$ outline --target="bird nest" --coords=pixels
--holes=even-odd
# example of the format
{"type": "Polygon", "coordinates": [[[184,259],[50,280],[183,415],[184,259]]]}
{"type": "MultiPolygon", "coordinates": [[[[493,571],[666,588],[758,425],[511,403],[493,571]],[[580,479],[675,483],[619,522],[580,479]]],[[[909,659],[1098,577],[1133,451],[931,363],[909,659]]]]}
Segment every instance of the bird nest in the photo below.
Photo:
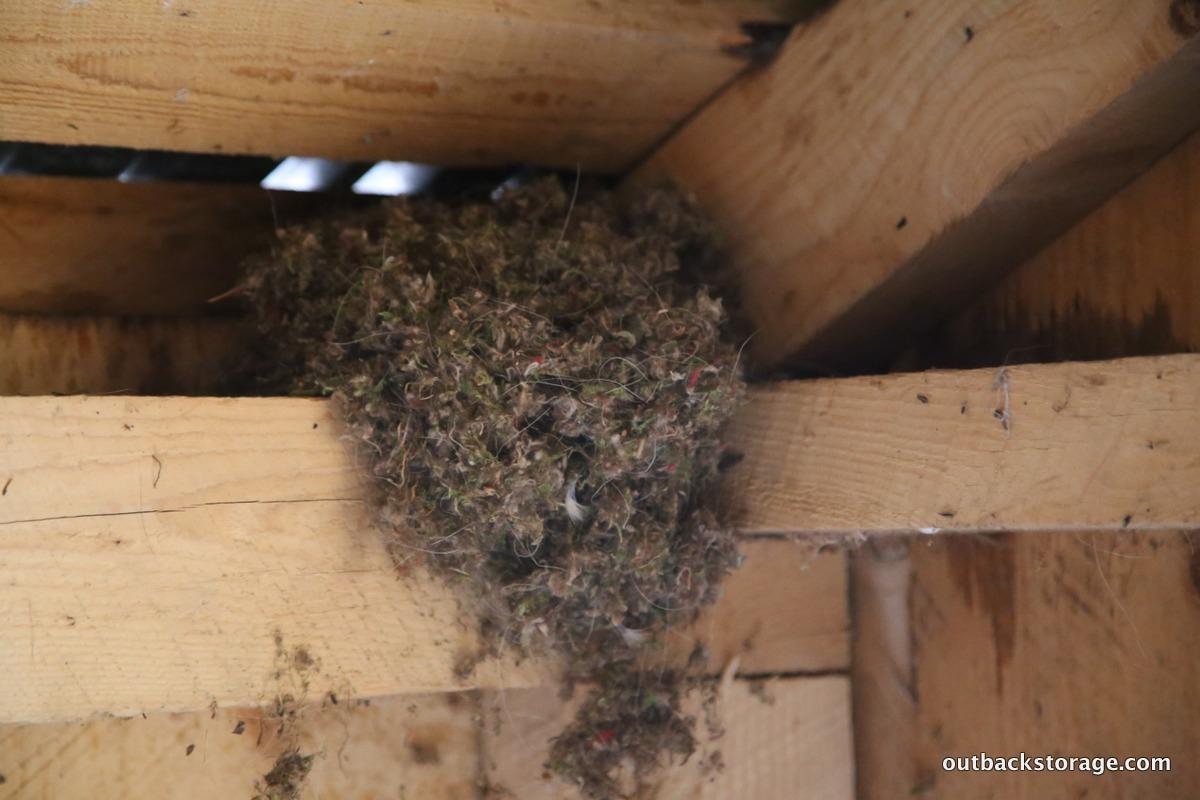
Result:
{"type": "Polygon", "coordinates": [[[267,349],[257,373],[274,390],[336,398],[378,489],[378,511],[397,561],[425,560],[469,596],[492,648],[564,655],[569,679],[593,685],[575,723],[555,741],[549,766],[596,798],[616,796],[621,769],[643,776],[662,762],[664,751],[686,757],[694,746],[691,724],[678,709],[687,669],[644,672],[638,667],[665,628],[689,620],[716,596],[718,582],[737,560],[734,536],[714,505],[714,483],[724,459],[720,430],[743,395],[736,348],[722,333],[724,309],[688,268],[711,263],[710,231],[681,194],[652,191],[625,208],[601,190],[570,193],[550,177],[477,201],[399,200],[362,213],[285,230],[273,255],[250,262],[245,286],[267,349]]]}

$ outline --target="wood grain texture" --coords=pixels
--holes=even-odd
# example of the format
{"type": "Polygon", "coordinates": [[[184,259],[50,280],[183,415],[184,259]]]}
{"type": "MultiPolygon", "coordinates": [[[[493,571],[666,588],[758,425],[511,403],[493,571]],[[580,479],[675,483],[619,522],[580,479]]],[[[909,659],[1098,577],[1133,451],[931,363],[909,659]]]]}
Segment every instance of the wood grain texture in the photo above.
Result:
{"type": "MultiPolygon", "coordinates": [[[[915,757],[920,777],[914,792],[925,798],[1009,798],[1082,797],[1117,800],[1147,797],[1183,800],[1194,797],[1200,774],[1194,755],[1200,750],[1200,732],[1195,723],[1200,700],[1195,656],[1200,652],[1200,609],[1195,536],[1176,532],[1108,534],[1062,533],[977,539],[943,536],[913,550],[914,582],[911,597],[918,697],[915,757]],[[1014,755],[1023,751],[1031,755],[1170,756],[1171,772],[1111,773],[1098,777],[1088,773],[946,773],[939,766],[945,756],[975,754],[1014,755]]],[[[891,797],[906,795],[909,788],[900,786],[891,797]]]]}
{"type": "Polygon", "coordinates": [[[844,0],[812,24],[797,29],[773,65],[736,82],[666,143],[635,175],[640,182],[669,176],[691,190],[727,234],[748,315],[758,331],[751,345],[758,365],[834,366],[895,347],[900,334],[944,318],[948,308],[1016,265],[1129,180],[1200,124],[1200,37],[1177,17],[1193,4],[1166,0],[1075,0],[1050,4],[1027,0],[959,0],[932,4],[844,0]]]}
{"type": "Polygon", "coordinates": [[[738,1],[603,0],[586,4],[554,0],[411,2],[405,0],[266,2],[249,12],[237,0],[173,0],[152,2],[6,3],[0,11],[0,107],[0,139],[212,152],[318,156],[355,160],[390,158],[449,164],[499,164],[524,161],[600,170],[621,170],[736,74],[745,64],[721,49],[744,40],[737,23],[745,19],[779,19],[776,2],[738,1]]]}
{"type": "Polygon", "coordinates": [[[911,576],[910,542],[904,537],[874,537],[852,554],[851,569],[854,604],[854,634],[851,675],[856,771],[856,797],[860,800],[889,800],[906,795],[906,790],[919,784],[912,742],[917,735],[916,718],[917,695],[910,614],[911,576]]]}
{"type": "Polygon", "coordinates": [[[0,314],[0,395],[95,394],[116,393],[145,395],[166,394],[208,394],[219,390],[231,364],[240,357],[247,340],[247,330],[241,321],[222,318],[169,318],[0,314]]]}
{"type": "Polygon", "coordinates": [[[457,607],[450,588],[418,573],[399,576],[378,532],[369,522],[359,478],[341,444],[330,405],[319,401],[88,397],[0,399],[0,470],[5,488],[0,499],[0,559],[6,579],[0,587],[0,674],[7,689],[0,692],[0,722],[74,720],[101,713],[120,715],[266,703],[280,691],[280,672],[290,681],[287,654],[304,647],[314,664],[299,677],[310,697],[334,690],[347,697],[462,689],[474,685],[525,685],[547,679],[546,670],[531,664],[520,670],[485,663],[467,682],[456,675],[456,662],[475,651],[472,616],[457,607]]]}
{"type": "Polygon", "coordinates": [[[64,800],[116,800],[120,798],[155,798],[159,800],[204,800],[208,798],[248,799],[281,752],[290,745],[317,756],[298,800],[371,800],[388,797],[470,800],[479,797],[479,699],[468,693],[376,698],[367,705],[350,700],[305,707],[281,737],[277,720],[258,708],[239,708],[130,718],[106,718],[86,722],[0,726],[0,796],[17,800],[52,798],[64,800]]]}
{"type": "MultiPolygon", "coordinates": [[[[253,251],[267,248],[274,237],[275,224],[270,193],[255,186],[162,182],[136,183],[68,178],[0,176],[0,311],[29,312],[174,315],[213,311],[207,300],[233,287],[242,258],[253,251]]],[[[290,199],[280,202],[285,209],[296,203],[290,199]]]]}
{"type": "MultiPolygon", "coordinates": [[[[751,798],[758,800],[791,800],[799,795],[814,800],[850,800],[853,796],[853,761],[850,738],[849,680],[840,676],[780,679],[758,684],[739,680],[726,682],[722,689],[716,719],[725,731],[719,737],[706,740],[703,721],[699,724],[700,750],[686,763],[665,768],[653,800],[751,798]],[[705,760],[718,749],[725,769],[717,771],[703,769],[705,760]]],[[[560,700],[555,688],[484,693],[483,766],[494,797],[527,800],[580,800],[577,788],[547,776],[540,767],[548,753],[548,739],[558,733],[573,714],[574,704],[560,700]]],[[[698,695],[688,699],[688,712],[704,718],[698,695]]]]}
{"type": "MultiPolygon", "coordinates": [[[[855,586],[884,584],[893,570],[906,566],[913,577],[906,607],[910,611],[914,691],[887,695],[860,678],[879,662],[862,658],[885,648],[886,641],[863,605],[857,605],[854,680],[859,791],[863,800],[888,800],[902,794],[939,798],[1191,798],[1197,785],[1195,717],[1200,704],[1196,689],[1198,589],[1195,534],[1048,533],[993,538],[930,537],[916,544],[903,566],[854,557],[855,586]],[[942,757],[986,750],[993,755],[1048,749],[1066,755],[1173,756],[1172,773],[1106,775],[946,774],[938,766],[942,757]]],[[[1195,269],[1200,217],[1196,190],[1200,140],[1194,136],[936,332],[914,362],[956,367],[1037,360],[1105,358],[1195,349],[1199,344],[1195,269]]],[[[1106,491],[1096,488],[1093,499],[1104,503],[1106,491]]]]}
{"type": "Polygon", "coordinates": [[[758,389],[734,421],[728,441],[746,453],[743,462],[729,472],[729,491],[743,532],[801,531],[830,533],[1112,529],[1172,529],[1193,526],[1200,518],[1194,490],[1200,477],[1194,444],[1200,440],[1200,357],[1185,355],[1100,362],[1018,366],[1000,370],[945,371],[851,379],[786,382],[758,389]]]}
{"type": "Polygon", "coordinates": [[[849,665],[850,636],[846,553],[839,548],[818,553],[810,546],[791,540],[742,540],[739,548],[746,562],[724,580],[720,602],[706,609],[690,628],[666,633],[664,654],[675,663],[684,663],[698,641],[710,652],[708,666],[713,675],[721,672],[737,656],[739,675],[846,670],[849,665]]]}
{"type": "MultiPolygon", "coordinates": [[[[363,501],[366,491],[342,442],[331,404],[317,400],[117,397],[0,398],[0,483],[5,485],[0,501],[0,562],[10,579],[0,588],[0,673],[21,692],[0,692],[0,722],[76,719],[97,713],[120,714],[264,703],[279,692],[281,654],[303,647],[319,666],[300,676],[309,695],[333,690],[348,697],[549,681],[554,673],[549,663],[514,670],[486,665],[466,685],[453,674],[458,659],[474,651],[473,621],[441,583],[417,572],[399,577],[363,501]]],[[[708,642],[719,660],[742,651],[747,672],[845,668],[849,643],[843,554],[815,555],[788,541],[747,542],[748,562],[692,632],[672,637],[685,651],[696,635],[708,642]],[[782,585],[768,594],[760,589],[777,581],[782,585]],[[793,607],[802,621],[778,611],[793,607]]]]}
{"type": "Polygon", "coordinates": [[[945,366],[966,366],[1035,360],[1088,359],[1200,350],[1200,135],[1193,136],[1152,168],[947,323],[936,335],[923,361],[945,366]]]}

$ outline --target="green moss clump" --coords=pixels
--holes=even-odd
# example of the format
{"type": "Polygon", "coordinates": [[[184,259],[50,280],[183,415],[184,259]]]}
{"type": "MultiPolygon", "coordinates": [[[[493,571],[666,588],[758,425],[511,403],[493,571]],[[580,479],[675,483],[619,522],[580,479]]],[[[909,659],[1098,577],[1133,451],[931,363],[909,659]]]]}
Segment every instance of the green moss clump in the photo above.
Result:
{"type": "MultiPolygon", "coordinates": [[[[678,689],[623,690],[642,651],[666,626],[687,620],[716,596],[716,585],[737,560],[734,537],[714,508],[714,482],[723,455],[719,432],[744,393],[734,346],[722,336],[723,304],[681,273],[681,264],[704,262],[710,250],[707,228],[680,194],[656,191],[625,212],[603,192],[573,202],[556,179],[544,179],[483,202],[397,201],[363,214],[284,231],[275,255],[251,263],[245,287],[269,350],[261,374],[274,390],[336,397],[380,490],[380,516],[394,533],[391,548],[399,561],[421,558],[469,589],[481,613],[487,641],[529,652],[565,653],[570,680],[609,680],[609,722],[593,702],[581,728],[561,737],[552,764],[597,797],[613,796],[608,758],[585,763],[579,743],[595,741],[596,729],[632,730],[641,721],[678,720],[678,689]]],[[[690,726],[669,726],[656,750],[644,736],[631,756],[641,769],[652,769],[661,751],[691,752],[690,726]]]]}

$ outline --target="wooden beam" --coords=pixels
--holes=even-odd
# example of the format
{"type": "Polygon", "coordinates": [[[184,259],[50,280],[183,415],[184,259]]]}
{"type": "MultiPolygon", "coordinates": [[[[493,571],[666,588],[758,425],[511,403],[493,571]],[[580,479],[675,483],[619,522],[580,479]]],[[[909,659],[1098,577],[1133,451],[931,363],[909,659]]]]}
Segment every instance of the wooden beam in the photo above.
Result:
{"type": "MultiPolygon", "coordinates": [[[[471,623],[442,582],[417,574],[399,576],[367,514],[361,480],[345,450],[331,404],[315,400],[116,397],[0,398],[0,485],[0,563],[9,577],[0,587],[0,674],[16,691],[0,691],[0,723],[76,719],[98,713],[120,714],[262,703],[301,684],[312,698],[331,690],[345,697],[460,689],[476,685],[518,686],[553,680],[552,665],[527,665],[523,671],[486,665],[466,684],[454,674],[457,661],[475,650],[471,623]],[[298,647],[316,667],[298,675],[288,668],[298,647]]],[[[721,657],[742,651],[755,672],[846,668],[848,633],[843,553],[814,555],[790,542],[751,542],[744,573],[735,577],[721,603],[692,630],[671,638],[685,650],[698,635],[721,657]],[[810,619],[788,624],[779,607],[806,608],[810,619]],[[785,579],[776,593],[761,587],[785,579]]]]}
{"type": "MultiPolygon", "coordinates": [[[[250,252],[267,248],[274,237],[275,221],[270,193],[255,186],[167,182],[125,183],[109,180],[0,176],[0,291],[0,311],[25,312],[174,315],[213,312],[208,300],[235,285],[240,261],[250,252]]],[[[280,206],[291,209],[297,198],[280,198],[280,206]]]]}
{"type": "MultiPolygon", "coordinates": [[[[855,554],[855,643],[853,676],[859,792],[863,800],[889,800],[902,793],[932,798],[1082,796],[1107,800],[1136,795],[1188,799],[1199,779],[1192,754],[1199,745],[1192,723],[1200,704],[1193,673],[1200,647],[1199,564],[1194,533],[1126,531],[1118,534],[1069,531],[1022,536],[926,538],[904,561],[879,561],[867,547],[855,554]],[[1066,755],[1165,755],[1173,758],[1172,772],[1097,776],[1060,772],[1037,775],[944,773],[938,765],[947,754],[1041,752],[1047,749],[1066,755]],[[904,648],[893,648],[874,597],[899,610],[892,618],[904,648]],[[894,577],[911,575],[908,586],[894,577]]],[[[1194,253],[1200,245],[1200,137],[1194,136],[936,332],[932,347],[916,356],[917,363],[963,366],[1009,361],[1141,355],[1200,347],[1194,253]]],[[[1106,503],[1107,487],[1096,487],[1092,498],[1106,503]]]]}
{"type": "Polygon", "coordinates": [[[1200,439],[1200,357],[1191,355],[950,372],[932,372],[867,378],[789,382],[759,388],[734,423],[728,439],[745,453],[744,461],[730,472],[729,491],[744,532],[815,532],[837,535],[878,532],[1121,529],[1177,529],[1200,521],[1194,488],[1200,480],[1200,468],[1192,444],[1200,439]]]}
{"type": "Polygon", "coordinates": [[[380,697],[365,704],[350,698],[294,709],[299,713],[280,737],[278,720],[259,708],[237,708],[121,719],[105,718],[84,722],[0,726],[0,772],[6,797],[50,797],[69,800],[92,798],[145,797],[197,800],[257,797],[256,786],[287,746],[298,746],[301,753],[317,755],[304,785],[304,797],[330,798],[405,797],[435,800],[471,800],[480,796],[479,701],[473,693],[380,697]]]}
{"type": "Polygon", "coordinates": [[[238,0],[176,0],[152,4],[124,0],[115,3],[7,4],[0,11],[6,57],[0,67],[0,139],[209,152],[320,156],[343,159],[402,159],[450,164],[499,164],[524,161],[600,170],[619,170],[639,156],[745,66],[722,46],[743,43],[741,20],[780,20],[776,3],[761,0],[632,3],[618,0],[582,4],[535,0],[498,4],[466,0],[433,3],[390,0],[366,3],[278,0],[258,4],[250,14],[238,0]]]}
{"type": "Polygon", "coordinates": [[[921,361],[944,366],[971,366],[1005,361],[1083,359],[1200,351],[1200,276],[1196,269],[1200,238],[1200,135],[1194,135],[1143,175],[957,315],[939,331],[921,361]]]}
{"type": "Polygon", "coordinates": [[[915,664],[910,616],[911,578],[910,541],[904,537],[876,537],[852,554],[851,571],[854,596],[854,639],[851,675],[853,702],[856,796],[861,800],[888,800],[909,794],[908,790],[919,785],[918,771],[912,755],[912,740],[925,732],[916,730],[916,707],[915,664]]]}
{"type": "Polygon", "coordinates": [[[221,392],[223,379],[243,352],[249,338],[245,323],[235,319],[219,318],[176,319],[170,318],[0,314],[0,395],[97,394],[197,394],[221,392]]]}
{"type": "Polygon", "coordinates": [[[842,548],[831,548],[818,553],[812,546],[791,540],[769,539],[748,539],[740,544],[745,563],[724,581],[720,602],[704,610],[695,625],[666,633],[663,662],[684,663],[698,641],[709,650],[708,668],[712,674],[720,674],[736,656],[740,675],[848,670],[850,659],[847,556],[842,548]]]}
{"type": "MultiPolygon", "coordinates": [[[[780,679],[763,682],[729,681],[721,688],[714,718],[724,733],[710,740],[705,731],[706,712],[698,695],[688,698],[688,712],[698,716],[699,751],[686,763],[665,768],[655,796],[656,800],[708,799],[744,797],[759,800],[791,800],[803,786],[803,796],[815,800],[848,800],[853,797],[853,755],[851,751],[849,681],[843,676],[780,679]],[[717,751],[724,769],[713,769],[710,757],[717,751]]],[[[484,693],[483,753],[485,777],[498,797],[526,800],[581,800],[576,788],[547,776],[540,767],[548,755],[548,739],[558,734],[574,712],[574,702],[564,702],[553,688],[484,693]]]]}
{"type": "Polygon", "coordinates": [[[357,473],[337,440],[338,430],[329,405],[321,401],[217,400],[94,397],[88,398],[6,398],[0,401],[0,440],[3,444],[0,557],[7,578],[0,587],[0,676],[0,722],[72,720],[103,712],[118,715],[264,703],[300,684],[313,697],[332,690],[347,697],[463,689],[476,685],[526,685],[548,679],[545,669],[483,665],[468,682],[455,675],[456,662],[475,651],[472,623],[462,619],[449,586],[418,575],[399,576],[379,534],[369,522],[357,473]],[[307,663],[299,675],[290,666],[307,663]]]}
{"type": "Polygon", "coordinates": [[[895,786],[888,797],[913,795],[936,800],[989,796],[1029,800],[1053,796],[1116,800],[1134,795],[1174,800],[1193,798],[1200,772],[1194,756],[1200,748],[1200,732],[1195,723],[1200,701],[1195,665],[1200,649],[1200,605],[1197,601],[1195,535],[1176,532],[1111,533],[1049,532],[1042,536],[940,537],[912,552],[914,584],[911,593],[917,696],[915,735],[906,740],[920,779],[915,787],[895,786]],[[1058,755],[1171,758],[1171,771],[1107,773],[1103,778],[1079,770],[1036,774],[943,772],[943,757],[982,753],[993,755],[1058,755]]]}
{"type": "Polygon", "coordinates": [[[1200,43],[1190,3],[1155,0],[1072,0],[1049,5],[1033,0],[961,0],[932,4],[844,0],[812,24],[796,30],[775,63],[738,81],[694,118],[637,172],[638,181],[669,176],[693,191],[727,234],[748,314],[759,330],[751,343],[758,365],[837,366],[858,357],[885,352],[923,320],[934,323],[951,307],[1030,255],[1200,125],[1200,43]]]}

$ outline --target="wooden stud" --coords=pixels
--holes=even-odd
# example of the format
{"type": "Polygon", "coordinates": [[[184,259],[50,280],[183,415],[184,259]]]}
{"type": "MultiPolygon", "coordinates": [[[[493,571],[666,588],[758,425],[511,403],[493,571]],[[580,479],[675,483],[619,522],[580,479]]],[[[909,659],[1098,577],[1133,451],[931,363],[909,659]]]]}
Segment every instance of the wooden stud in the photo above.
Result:
{"type": "Polygon", "coordinates": [[[97,394],[205,394],[219,392],[230,369],[243,356],[248,339],[245,322],[226,318],[167,318],[0,314],[0,395],[97,394]]]}
{"type": "MultiPolygon", "coordinates": [[[[710,740],[699,695],[690,697],[688,711],[700,719],[697,732],[701,749],[684,764],[664,769],[655,797],[661,800],[744,798],[779,800],[795,798],[799,789],[812,800],[849,800],[853,795],[853,761],[850,738],[849,680],[843,676],[778,679],[764,682],[728,681],[721,687],[715,720],[724,732],[710,740]],[[723,769],[713,769],[712,754],[719,751],[723,769]]],[[[580,800],[576,788],[550,777],[539,768],[548,754],[548,739],[558,733],[574,712],[575,703],[561,701],[555,688],[484,693],[483,753],[485,777],[498,796],[535,800],[580,800]]]]}
{"type": "Polygon", "coordinates": [[[279,720],[262,708],[238,708],[130,718],[105,718],[82,722],[0,726],[0,774],[5,778],[1,792],[5,797],[50,797],[66,800],[93,798],[148,797],[187,800],[255,797],[263,777],[288,745],[317,757],[303,786],[303,797],[330,798],[409,797],[437,800],[471,800],[479,797],[479,701],[471,692],[377,698],[366,704],[351,698],[324,698],[321,703],[292,709],[298,713],[280,736],[279,720]]]}
{"type": "Polygon", "coordinates": [[[853,379],[786,382],[757,389],[730,429],[729,442],[746,453],[743,462],[729,472],[729,492],[743,532],[813,532],[839,536],[878,532],[1024,531],[1102,529],[1175,529],[1195,524],[1200,517],[1194,489],[1200,479],[1194,444],[1199,438],[1200,356],[1178,356],[895,375],[853,379]]]}
{"type": "Polygon", "coordinates": [[[948,322],[932,339],[936,344],[920,360],[947,366],[968,366],[1015,361],[1103,358],[1200,350],[1200,214],[1200,135],[1195,135],[1081,222],[948,322]]]}
{"type": "Polygon", "coordinates": [[[941,537],[913,550],[913,646],[919,657],[916,666],[916,736],[908,740],[918,775],[917,785],[893,787],[889,797],[909,794],[936,799],[987,796],[1022,799],[1080,796],[1114,799],[1133,795],[1173,800],[1193,797],[1200,773],[1194,757],[1200,746],[1195,718],[1200,701],[1195,665],[1200,646],[1200,624],[1194,535],[1179,532],[1105,533],[1060,532],[1034,536],[1013,535],[987,538],[941,537]],[[943,757],[979,754],[1000,755],[1118,757],[1164,756],[1172,759],[1170,772],[1108,772],[1102,777],[1081,770],[1034,773],[943,771],[943,757]]]}
{"type": "MultiPolygon", "coordinates": [[[[110,180],[3,176],[0,185],[0,311],[17,312],[164,315],[210,313],[221,308],[206,302],[236,285],[238,265],[246,254],[267,248],[273,240],[276,220],[271,194],[254,186],[170,182],[124,183],[110,180]]],[[[278,202],[284,222],[308,196],[286,193],[278,202]]]]}
{"type": "Polygon", "coordinates": [[[529,685],[550,679],[543,664],[516,669],[484,663],[469,680],[458,677],[456,665],[476,651],[473,625],[457,607],[451,588],[418,572],[401,577],[365,510],[364,487],[338,439],[340,434],[330,406],[322,401],[87,397],[0,399],[0,440],[3,444],[0,558],[7,578],[0,587],[0,675],[9,689],[0,692],[0,722],[75,720],[99,713],[120,715],[266,703],[281,692],[319,696],[331,690],[347,697],[463,689],[478,685],[529,685]]]}
{"type": "MultiPolygon", "coordinates": [[[[0,674],[21,691],[0,692],[0,721],[24,722],[75,719],[99,712],[121,715],[267,702],[296,683],[287,668],[301,648],[316,666],[301,676],[310,696],[333,691],[346,697],[551,682],[552,664],[527,664],[523,670],[485,664],[466,683],[455,674],[457,662],[474,652],[473,624],[456,605],[449,587],[418,572],[399,576],[362,501],[367,489],[346,452],[331,404],[319,400],[118,397],[0,398],[0,440],[3,444],[0,560],[10,578],[0,588],[0,674]]],[[[845,668],[847,639],[844,557],[839,553],[814,557],[788,541],[752,543],[746,571],[732,582],[725,602],[738,604],[737,610],[716,608],[694,630],[720,655],[742,651],[755,671],[845,668]],[[782,576],[779,600],[809,609],[812,619],[800,626],[776,623],[778,604],[745,595],[782,576]],[[779,576],[780,564],[792,564],[795,573],[779,576]]]]}
{"type": "Polygon", "coordinates": [[[933,324],[1007,269],[1013,268],[1200,125],[1200,40],[1191,3],[1180,0],[1074,0],[1050,4],[1029,0],[965,0],[928,4],[843,0],[823,16],[796,31],[774,64],[737,82],[704,109],[636,172],[639,182],[669,177],[690,189],[727,234],[748,314],[758,330],[750,344],[759,367],[787,364],[817,370],[889,352],[907,331],[933,324]]]}
{"type": "Polygon", "coordinates": [[[468,0],[443,2],[276,0],[257,4],[251,13],[237,0],[174,0],[151,4],[123,0],[115,3],[5,4],[0,13],[6,57],[0,65],[0,140],[109,145],[201,152],[320,156],[348,160],[399,159],[449,164],[539,163],[613,171],[627,166],[741,70],[746,62],[724,51],[747,40],[738,28],[741,20],[778,21],[777,4],[763,0],[678,2],[606,0],[585,4],[527,0],[499,5],[468,0]]]}

